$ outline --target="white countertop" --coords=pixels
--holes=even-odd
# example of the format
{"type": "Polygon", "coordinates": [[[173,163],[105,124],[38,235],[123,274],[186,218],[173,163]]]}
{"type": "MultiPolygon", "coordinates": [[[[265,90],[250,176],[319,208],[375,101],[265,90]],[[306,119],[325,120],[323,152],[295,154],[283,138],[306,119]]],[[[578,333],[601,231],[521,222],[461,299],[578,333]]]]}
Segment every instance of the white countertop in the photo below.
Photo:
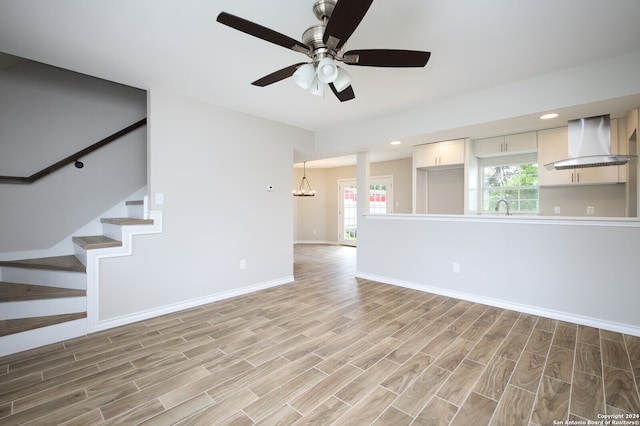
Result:
{"type": "Polygon", "coordinates": [[[634,217],[603,217],[587,216],[583,217],[561,216],[547,216],[520,214],[508,215],[504,214],[480,214],[458,215],[424,214],[365,214],[366,218],[381,219],[421,220],[471,222],[502,223],[514,223],[537,224],[543,225],[547,224],[568,225],[597,226],[632,227],[640,227],[640,218],[634,217]]]}

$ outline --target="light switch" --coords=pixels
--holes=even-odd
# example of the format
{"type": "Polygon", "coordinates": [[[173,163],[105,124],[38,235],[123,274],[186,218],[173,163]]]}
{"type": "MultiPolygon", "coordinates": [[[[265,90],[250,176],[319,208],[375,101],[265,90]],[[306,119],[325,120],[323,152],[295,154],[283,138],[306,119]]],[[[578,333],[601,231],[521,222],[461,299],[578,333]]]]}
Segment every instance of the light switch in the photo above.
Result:
{"type": "Polygon", "coordinates": [[[155,193],[155,203],[158,205],[163,205],[164,203],[164,193],[155,193]]]}

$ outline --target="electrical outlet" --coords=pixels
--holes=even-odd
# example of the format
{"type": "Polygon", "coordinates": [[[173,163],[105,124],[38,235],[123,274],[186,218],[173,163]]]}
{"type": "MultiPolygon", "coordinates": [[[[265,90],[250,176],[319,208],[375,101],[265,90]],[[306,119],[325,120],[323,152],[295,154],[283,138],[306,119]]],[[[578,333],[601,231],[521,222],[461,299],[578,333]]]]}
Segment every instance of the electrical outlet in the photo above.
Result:
{"type": "Polygon", "coordinates": [[[240,270],[242,270],[246,269],[246,261],[245,259],[241,259],[240,262],[240,266],[239,264],[240,270]]]}
{"type": "Polygon", "coordinates": [[[595,213],[595,207],[593,206],[587,206],[587,215],[594,215],[595,213]]]}
{"type": "Polygon", "coordinates": [[[452,265],[453,274],[454,273],[460,273],[461,271],[461,267],[460,263],[456,262],[455,261],[452,265]]]}
{"type": "Polygon", "coordinates": [[[554,214],[558,215],[561,214],[561,210],[560,206],[554,206],[554,214]]]}
{"type": "Polygon", "coordinates": [[[158,205],[163,205],[164,203],[164,193],[155,193],[155,203],[158,205]]]}

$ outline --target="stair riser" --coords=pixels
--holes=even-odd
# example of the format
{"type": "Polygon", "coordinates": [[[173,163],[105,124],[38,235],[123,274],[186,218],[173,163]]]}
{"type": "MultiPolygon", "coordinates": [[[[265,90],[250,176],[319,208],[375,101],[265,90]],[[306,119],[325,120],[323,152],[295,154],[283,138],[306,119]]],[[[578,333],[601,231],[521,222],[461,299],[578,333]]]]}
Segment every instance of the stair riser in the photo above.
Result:
{"type": "Polygon", "coordinates": [[[63,314],[82,312],[86,312],[87,308],[87,304],[86,297],[71,297],[69,298],[60,298],[40,300],[18,301],[0,303],[0,320],[27,318],[63,314]]]}
{"type": "Polygon", "coordinates": [[[4,336],[0,336],[0,357],[11,354],[30,349],[82,336],[87,334],[88,322],[86,318],[59,324],[45,327],[16,334],[4,336]]]}
{"type": "Polygon", "coordinates": [[[85,273],[64,271],[46,270],[17,268],[4,266],[0,268],[0,280],[9,282],[40,285],[64,288],[86,290],[86,283],[87,281],[85,273]]]}
{"type": "Polygon", "coordinates": [[[122,228],[122,226],[113,224],[106,223],[102,223],[103,235],[104,235],[110,238],[121,241],[123,237],[122,228]]]}
{"type": "Polygon", "coordinates": [[[133,218],[144,219],[144,208],[142,204],[137,204],[139,205],[127,205],[127,216],[133,218]]]}

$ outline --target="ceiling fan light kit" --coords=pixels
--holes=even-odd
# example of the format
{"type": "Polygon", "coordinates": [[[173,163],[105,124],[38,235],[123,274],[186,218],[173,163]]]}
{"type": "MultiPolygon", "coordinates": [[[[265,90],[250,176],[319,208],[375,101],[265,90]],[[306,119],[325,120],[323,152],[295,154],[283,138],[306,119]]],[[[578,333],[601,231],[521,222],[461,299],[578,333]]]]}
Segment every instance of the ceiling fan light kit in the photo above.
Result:
{"type": "Polygon", "coordinates": [[[333,0],[316,0],[313,6],[313,13],[322,23],[309,27],[303,34],[301,42],[263,26],[222,11],[217,18],[218,22],[245,33],[306,55],[310,58],[311,62],[292,65],[272,73],[253,82],[253,85],[264,87],[292,76],[298,86],[316,95],[323,96],[327,85],[341,102],[356,98],[351,85],[352,80],[349,74],[337,65],[336,61],[349,65],[360,66],[405,68],[410,67],[424,67],[430,58],[430,52],[390,49],[376,49],[344,51],[344,45],[356,29],[369,9],[374,0],[341,0],[337,3],[333,0]]]}
{"type": "Polygon", "coordinates": [[[314,79],[316,71],[314,65],[310,63],[307,63],[302,65],[294,72],[293,77],[294,80],[297,85],[304,89],[310,89],[314,79]]]}

